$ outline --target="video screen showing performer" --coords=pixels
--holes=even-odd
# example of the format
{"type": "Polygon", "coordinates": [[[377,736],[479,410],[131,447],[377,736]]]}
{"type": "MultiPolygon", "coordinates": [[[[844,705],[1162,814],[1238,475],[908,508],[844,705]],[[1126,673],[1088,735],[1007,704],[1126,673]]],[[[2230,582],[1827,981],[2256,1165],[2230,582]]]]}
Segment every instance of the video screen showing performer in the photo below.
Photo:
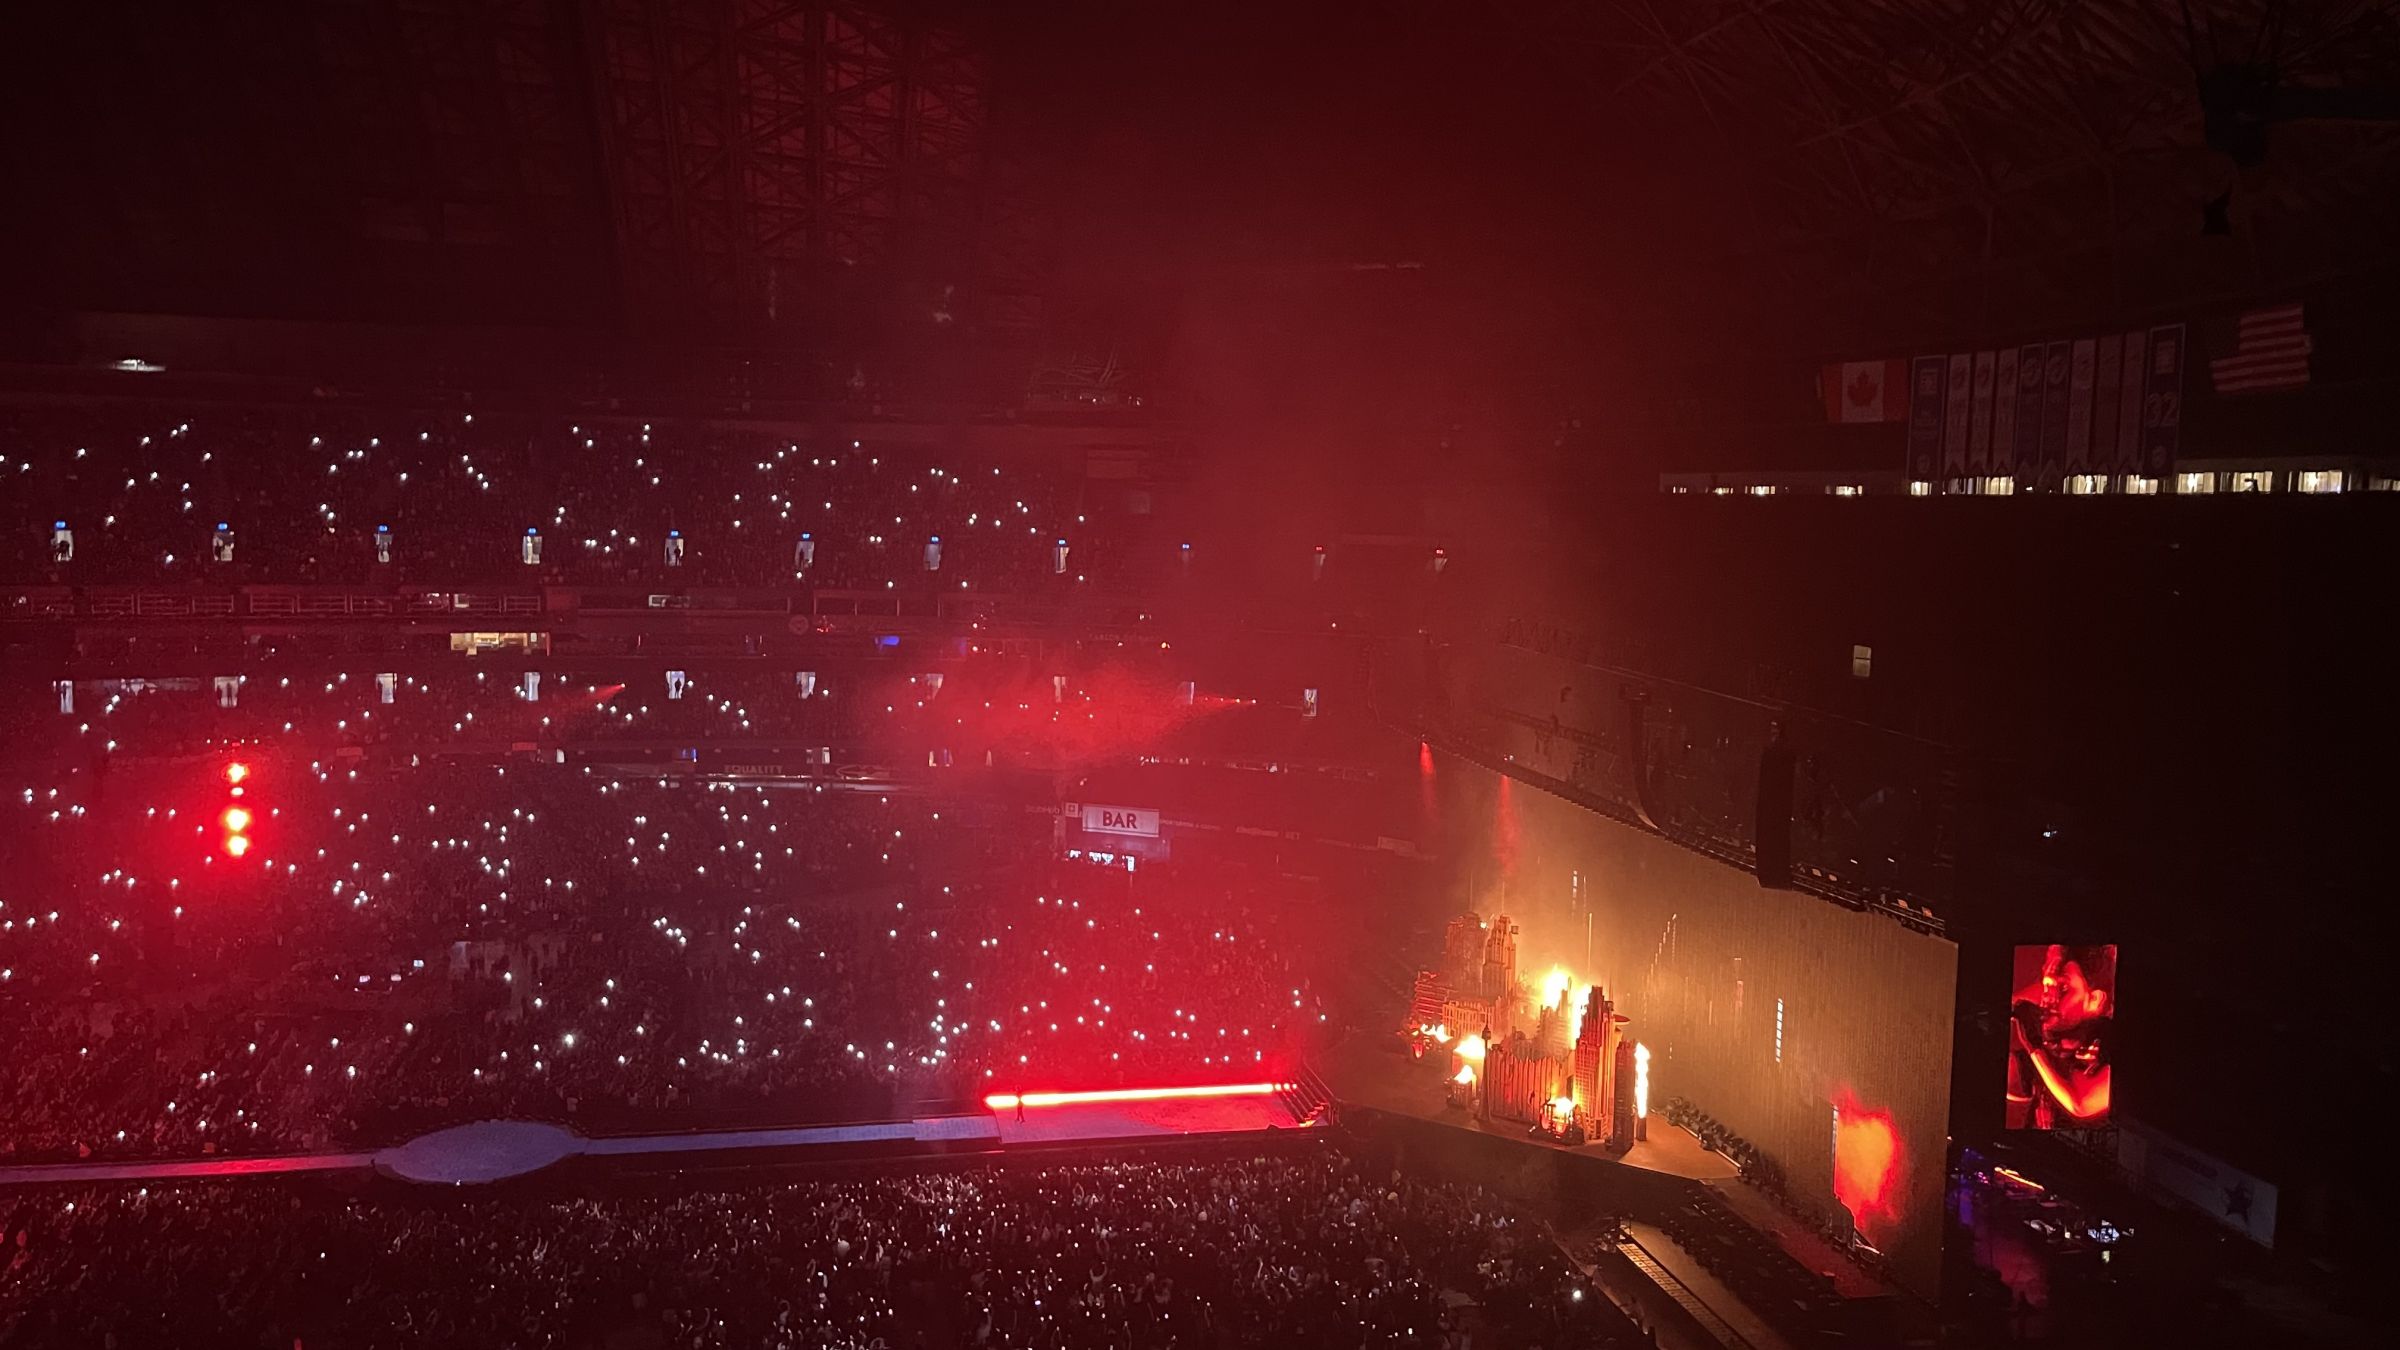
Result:
{"type": "Polygon", "coordinates": [[[2012,1129],[2086,1129],[2106,1127],[2111,1121],[2111,1087],[2117,948],[2113,946],[2022,945],[2015,948],[2005,1124],[2012,1129]]]}

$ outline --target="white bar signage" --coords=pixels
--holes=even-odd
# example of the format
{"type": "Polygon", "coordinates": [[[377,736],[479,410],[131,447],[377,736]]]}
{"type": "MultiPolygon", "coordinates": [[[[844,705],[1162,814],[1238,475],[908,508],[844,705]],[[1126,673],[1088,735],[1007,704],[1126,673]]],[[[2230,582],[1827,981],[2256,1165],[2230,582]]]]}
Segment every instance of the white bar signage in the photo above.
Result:
{"type": "Polygon", "coordinates": [[[1155,810],[1103,805],[1086,804],[1081,807],[1083,829],[1088,832],[1154,837],[1159,836],[1159,812],[1155,810]]]}

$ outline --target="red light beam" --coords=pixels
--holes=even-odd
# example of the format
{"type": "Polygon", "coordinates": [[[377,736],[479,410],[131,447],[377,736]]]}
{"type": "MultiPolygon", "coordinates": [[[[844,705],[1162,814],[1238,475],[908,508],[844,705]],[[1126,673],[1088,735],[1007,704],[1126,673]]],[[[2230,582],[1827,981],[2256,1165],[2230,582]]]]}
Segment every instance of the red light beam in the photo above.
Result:
{"type": "Polygon", "coordinates": [[[1091,1103],[1154,1100],[1192,1099],[1271,1095],[1283,1089],[1281,1084],[1259,1083],[1173,1088],[1139,1088],[1089,1091],[1010,1093],[988,1095],[983,1102],[992,1110],[1010,1110],[1022,1105],[1029,1108],[1091,1103]]]}

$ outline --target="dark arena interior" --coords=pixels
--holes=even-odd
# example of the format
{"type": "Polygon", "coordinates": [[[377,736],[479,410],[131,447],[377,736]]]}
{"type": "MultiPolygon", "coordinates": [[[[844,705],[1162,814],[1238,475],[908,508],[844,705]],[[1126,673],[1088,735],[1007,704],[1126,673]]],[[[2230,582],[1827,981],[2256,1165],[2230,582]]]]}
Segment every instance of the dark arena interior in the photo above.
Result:
{"type": "Polygon", "coordinates": [[[0,1348],[787,1350],[2269,1348],[2389,1345],[2399,1192],[2369,1128],[2400,1094],[2393,1000],[2394,629],[2400,523],[2400,12],[2387,0],[1300,0],[1101,5],[1088,0],[92,0],[11,14],[0,230],[0,1348]]]}

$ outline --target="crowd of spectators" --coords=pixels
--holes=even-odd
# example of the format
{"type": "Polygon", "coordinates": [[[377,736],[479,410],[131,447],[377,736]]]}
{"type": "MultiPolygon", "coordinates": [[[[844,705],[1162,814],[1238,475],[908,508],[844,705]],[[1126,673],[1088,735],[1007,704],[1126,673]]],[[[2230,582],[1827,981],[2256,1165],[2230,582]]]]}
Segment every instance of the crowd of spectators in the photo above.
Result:
{"type": "Polygon", "coordinates": [[[11,1266],[0,1288],[0,1339],[15,1344],[234,1346],[713,1347],[1087,1346],[1636,1347],[1648,1340],[1567,1258],[1538,1222],[1484,1191],[1372,1173],[1330,1146],[1252,1156],[972,1167],[874,1179],[772,1185],[661,1196],[343,1199],[310,1188],[263,1183],[19,1195],[0,1202],[11,1266]]]}
{"type": "Polygon", "coordinates": [[[292,407],[76,406],[6,408],[0,420],[0,580],[62,584],[217,582],[454,584],[483,581],[842,587],[901,592],[970,589],[1020,591],[1077,584],[1117,552],[1110,516],[1085,511],[1080,462],[976,462],[895,443],[818,442],[706,424],[292,407]],[[940,539],[939,569],[928,568],[927,546],[940,539]]]}
{"type": "Polygon", "coordinates": [[[0,801],[0,1003],[21,1090],[0,1101],[0,1155],[15,1160],[273,1151],[387,1143],[437,1125],[493,1116],[554,1118],[601,1130],[757,1119],[816,1120],[886,1115],[999,1090],[1278,1078],[1321,1018],[1308,963],[1334,942],[1269,882],[1190,864],[1132,874],[1054,858],[1051,815],[984,799],[952,800],[830,783],[766,787],[623,775],[515,756],[378,754],[310,760],[235,747],[17,782],[0,801]],[[228,855],[221,820],[233,763],[244,765],[245,853],[228,855]]]}

